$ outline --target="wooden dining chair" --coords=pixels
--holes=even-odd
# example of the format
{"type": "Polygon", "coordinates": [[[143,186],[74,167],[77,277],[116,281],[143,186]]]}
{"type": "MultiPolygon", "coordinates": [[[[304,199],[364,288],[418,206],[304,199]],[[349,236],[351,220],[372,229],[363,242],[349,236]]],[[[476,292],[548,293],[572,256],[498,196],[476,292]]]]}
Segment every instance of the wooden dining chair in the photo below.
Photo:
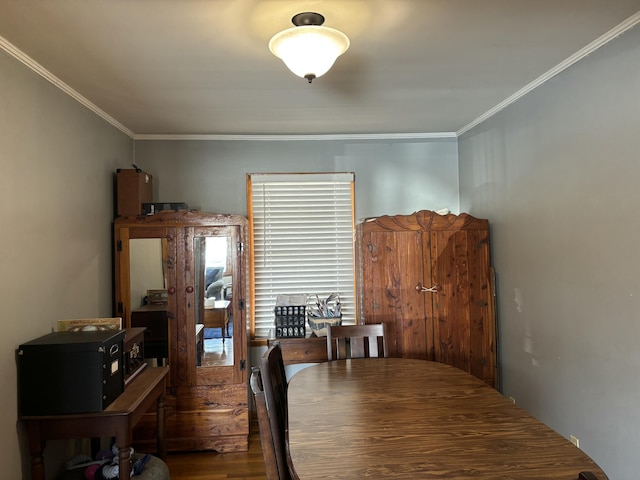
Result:
{"type": "Polygon", "coordinates": [[[276,461],[280,480],[292,480],[297,478],[289,455],[288,442],[288,419],[287,396],[287,382],[282,354],[279,344],[273,344],[261,358],[261,370],[263,387],[267,408],[276,461]]]}
{"type": "Polygon", "coordinates": [[[266,402],[265,398],[261,372],[259,367],[252,367],[252,373],[250,379],[250,385],[253,397],[257,415],[261,446],[264,460],[267,480],[279,480],[279,476],[273,440],[266,402]]]}
{"type": "Polygon", "coordinates": [[[386,326],[383,322],[379,324],[351,325],[337,326],[328,326],[327,331],[327,355],[329,361],[334,360],[354,358],[366,358],[383,356],[388,358],[388,350],[386,338],[386,326]]]}

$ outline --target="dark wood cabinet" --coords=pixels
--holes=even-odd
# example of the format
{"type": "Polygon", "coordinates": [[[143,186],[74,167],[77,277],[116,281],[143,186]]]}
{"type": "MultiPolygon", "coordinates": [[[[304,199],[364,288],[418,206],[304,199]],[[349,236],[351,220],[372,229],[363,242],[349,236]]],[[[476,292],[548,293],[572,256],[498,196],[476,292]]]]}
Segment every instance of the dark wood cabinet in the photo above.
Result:
{"type": "Polygon", "coordinates": [[[357,226],[357,256],[359,284],[358,299],[360,323],[386,323],[390,356],[433,360],[457,367],[474,375],[497,388],[497,361],[496,328],[493,274],[490,262],[489,225],[487,220],[475,218],[467,214],[453,215],[442,215],[429,211],[421,211],[411,215],[383,216],[365,221],[357,226]]]}
{"type": "Polygon", "coordinates": [[[155,358],[158,366],[162,366],[165,359],[169,358],[168,351],[169,340],[168,329],[169,325],[168,318],[167,306],[160,304],[149,304],[132,309],[131,314],[131,327],[145,327],[144,335],[145,345],[145,358],[155,358]]]}
{"type": "MultiPolygon", "coordinates": [[[[247,359],[248,350],[245,303],[248,293],[245,241],[247,220],[240,216],[187,211],[163,211],[153,215],[115,218],[114,224],[115,256],[115,310],[125,326],[145,326],[149,332],[145,340],[146,355],[165,358],[170,370],[166,396],[166,444],[169,451],[215,450],[220,451],[246,451],[248,447],[249,423],[247,359]],[[213,297],[207,299],[207,288],[214,280],[233,287],[233,295],[228,295],[225,301],[225,328],[205,328],[205,306],[216,302],[213,297]],[[151,292],[165,292],[166,303],[158,305],[144,305],[151,292]]],[[[154,448],[156,431],[153,416],[141,421],[134,432],[134,445],[142,451],[154,448]]]]}

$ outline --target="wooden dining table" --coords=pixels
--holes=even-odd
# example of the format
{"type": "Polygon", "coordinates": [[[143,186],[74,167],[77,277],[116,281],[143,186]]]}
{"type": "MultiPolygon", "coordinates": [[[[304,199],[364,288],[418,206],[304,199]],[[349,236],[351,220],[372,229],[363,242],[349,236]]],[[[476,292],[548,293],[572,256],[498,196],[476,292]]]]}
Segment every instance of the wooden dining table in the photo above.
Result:
{"type": "Polygon", "coordinates": [[[599,480],[607,480],[605,474],[591,458],[565,438],[514,404],[494,389],[472,375],[450,366],[430,361],[394,358],[373,358],[325,362],[303,369],[291,378],[288,388],[288,436],[290,456],[295,472],[301,480],[324,479],[380,479],[575,480],[581,471],[591,471],[599,480]]]}

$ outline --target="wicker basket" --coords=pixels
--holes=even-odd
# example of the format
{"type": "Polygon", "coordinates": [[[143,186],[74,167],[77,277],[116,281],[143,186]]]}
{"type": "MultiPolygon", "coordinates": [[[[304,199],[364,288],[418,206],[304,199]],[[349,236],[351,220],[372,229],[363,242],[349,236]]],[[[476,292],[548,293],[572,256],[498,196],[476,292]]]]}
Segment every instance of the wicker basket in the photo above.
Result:
{"type": "Polygon", "coordinates": [[[327,328],[330,324],[330,326],[337,326],[341,325],[342,321],[342,317],[335,317],[329,318],[315,317],[309,316],[307,320],[310,328],[313,333],[318,337],[325,337],[327,334],[327,328]]]}

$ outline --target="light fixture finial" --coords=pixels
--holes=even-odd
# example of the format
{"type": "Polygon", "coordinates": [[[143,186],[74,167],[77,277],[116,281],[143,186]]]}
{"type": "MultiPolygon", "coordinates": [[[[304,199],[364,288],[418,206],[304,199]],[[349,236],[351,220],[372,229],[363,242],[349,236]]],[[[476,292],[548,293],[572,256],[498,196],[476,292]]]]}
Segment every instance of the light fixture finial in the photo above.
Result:
{"type": "Polygon", "coordinates": [[[338,56],[342,55],[350,46],[349,38],[343,33],[331,28],[322,26],[324,22],[324,16],[314,12],[304,12],[296,15],[292,18],[292,22],[295,26],[280,32],[273,36],[269,43],[270,51],[284,62],[291,71],[298,76],[307,79],[310,84],[314,79],[323,75],[331,68],[338,56]]]}
{"type": "Polygon", "coordinates": [[[319,26],[323,24],[325,20],[324,16],[318,13],[312,12],[304,12],[297,14],[292,17],[292,23],[296,26],[314,25],[319,26]]]}

